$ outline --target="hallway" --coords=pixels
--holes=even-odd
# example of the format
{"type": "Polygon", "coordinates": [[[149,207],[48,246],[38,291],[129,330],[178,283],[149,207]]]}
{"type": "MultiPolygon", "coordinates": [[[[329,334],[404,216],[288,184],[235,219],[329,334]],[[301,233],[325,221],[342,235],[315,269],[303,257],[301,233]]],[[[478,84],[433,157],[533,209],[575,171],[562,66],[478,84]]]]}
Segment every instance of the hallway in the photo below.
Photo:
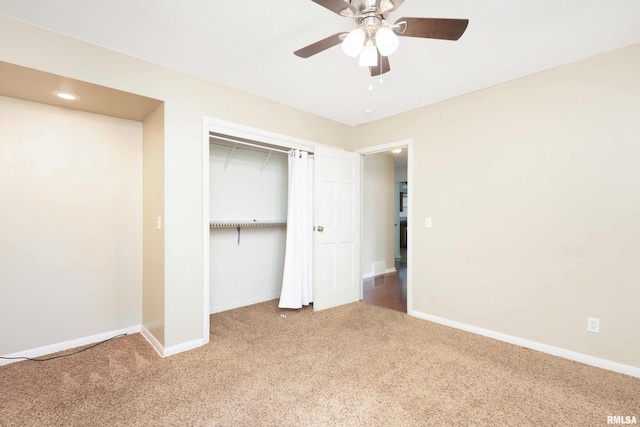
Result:
{"type": "Polygon", "coordinates": [[[363,301],[370,304],[406,313],[407,311],[407,263],[396,260],[395,264],[396,272],[365,279],[363,285],[363,301]]]}

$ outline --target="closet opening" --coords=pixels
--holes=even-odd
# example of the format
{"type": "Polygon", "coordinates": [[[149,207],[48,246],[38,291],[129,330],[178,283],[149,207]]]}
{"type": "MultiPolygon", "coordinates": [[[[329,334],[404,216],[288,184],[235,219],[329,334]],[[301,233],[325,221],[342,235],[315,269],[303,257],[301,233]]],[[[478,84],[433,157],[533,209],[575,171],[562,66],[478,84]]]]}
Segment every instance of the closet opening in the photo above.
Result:
{"type": "MultiPolygon", "coordinates": [[[[306,140],[205,116],[203,122],[202,252],[203,256],[202,288],[203,342],[210,342],[210,314],[229,309],[278,298],[277,289],[288,289],[280,281],[282,275],[283,283],[288,283],[289,265],[311,267],[313,310],[317,311],[357,301],[361,298],[360,239],[361,157],[358,153],[306,140]],[[306,198],[313,206],[313,215],[309,226],[292,224],[306,215],[290,215],[288,209],[294,204],[287,201],[287,213],[285,217],[285,204],[281,202],[289,191],[290,180],[284,178],[284,154],[274,150],[288,151],[298,150],[297,158],[310,157],[313,153],[312,179],[308,186],[298,185],[313,191],[306,198]],[[285,242],[297,228],[310,230],[313,254],[304,261],[287,262],[287,253],[283,267],[282,259],[285,242]],[[239,220],[252,223],[262,220],[287,221],[286,227],[241,227],[238,245],[238,226],[211,228],[211,221],[229,222],[239,220]],[[262,237],[273,240],[270,244],[260,246],[262,237]],[[250,162],[246,156],[255,156],[250,162]]],[[[283,305],[280,298],[278,306],[282,308],[299,308],[283,305]]],[[[300,292],[303,307],[305,292],[300,292]]],[[[300,251],[286,251],[298,255],[300,251]]],[[[302,182],[293,178],[291,182],[302,182]]]]}
{"type": "Polygon", "coordinates": [[[209,132],[208,180],[209,220],[209,314],[280,298],[283,284],[287,235],[289,184],[289,153],[294,147],[213,132],[209,132]]]}

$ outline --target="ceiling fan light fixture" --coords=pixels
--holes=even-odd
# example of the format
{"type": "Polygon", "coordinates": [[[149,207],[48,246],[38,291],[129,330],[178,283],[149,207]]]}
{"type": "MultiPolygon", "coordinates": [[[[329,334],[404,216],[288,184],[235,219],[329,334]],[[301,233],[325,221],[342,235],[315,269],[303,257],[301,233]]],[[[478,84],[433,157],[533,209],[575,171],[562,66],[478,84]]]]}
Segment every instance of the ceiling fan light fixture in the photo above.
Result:
{"type": "Polygon", "coordinates": [[[398,48],[399,44],[399,40],[392,30],[386,27],[382,27],[377,30],[375,36],[376,44],[382,56],[388,56],[392,54],[398,48]]]}
{"type": "MultiPolygon", "coordinates": [[[[354,20],[357,27],[350,32],[344,31],[334,34],[293,52],[297,56],[301,58],[308,58],[340,44],[345,54],[350,57],[359,57],[359,66],[369,67],[369,73],[371,77],[381,76],[391,70],[388,56],[396,51],[400,43],[398,36],[417,38],[447,40],[457,41],[464,33],[469,23],[468,19],[405,17],[399,19],[393,24],[387,21],[388,14],[396,11],[406,0],[310,0],[341,17],[348,17],[354,20]]],[[[370,80],[370,89],[374,88],[370,80]]]]}
{"type": "Polygon", "coordinates": [[[367,43],[362,49],[359,59],[359,66],[368,67],[373,67],[377,66],[377,62],[378,56],[376,47],[371,43],[367,43]]]}
{"type": "Polygon", "coordinates": [[[362,28],[356,28],[349,33],[343,41],[341,45],[344,52],[347,56],[357,58],[363,48],[365,40],[365,34],[362,28]]]}

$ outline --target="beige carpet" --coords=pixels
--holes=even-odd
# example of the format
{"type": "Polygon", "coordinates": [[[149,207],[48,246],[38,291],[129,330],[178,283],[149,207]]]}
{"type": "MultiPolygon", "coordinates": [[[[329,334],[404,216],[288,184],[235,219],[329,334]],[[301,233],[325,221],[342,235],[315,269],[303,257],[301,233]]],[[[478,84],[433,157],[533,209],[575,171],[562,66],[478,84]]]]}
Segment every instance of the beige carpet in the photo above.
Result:
{"type": "Polygon", "coordinates": [[[211,316],[211,343],[201,348],[162,360],[139,334],[119,338],[74,356],[43,363],[26,361],[0,367],[0,426],[429,426],[526,426],[607,426],[607,415],[640,416],[640,380],[547,355],[431,323],[393,311],[358,303],[317,313],[310,310],[280,311],[272,301],[211,316]]]}

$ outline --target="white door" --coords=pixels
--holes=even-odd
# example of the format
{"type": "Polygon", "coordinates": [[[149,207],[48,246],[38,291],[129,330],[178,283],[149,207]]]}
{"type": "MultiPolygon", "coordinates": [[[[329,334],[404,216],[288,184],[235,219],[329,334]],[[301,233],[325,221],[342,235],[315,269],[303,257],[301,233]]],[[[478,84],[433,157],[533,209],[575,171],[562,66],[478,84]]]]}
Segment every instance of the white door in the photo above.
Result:
{"type": "Polygon", "coordinates": [[[316,147],[314,151],[314,301],[314,310],[320,310],[360,300],[360,193],[361,189],[360,154],[326,147],[316,147]]]}

